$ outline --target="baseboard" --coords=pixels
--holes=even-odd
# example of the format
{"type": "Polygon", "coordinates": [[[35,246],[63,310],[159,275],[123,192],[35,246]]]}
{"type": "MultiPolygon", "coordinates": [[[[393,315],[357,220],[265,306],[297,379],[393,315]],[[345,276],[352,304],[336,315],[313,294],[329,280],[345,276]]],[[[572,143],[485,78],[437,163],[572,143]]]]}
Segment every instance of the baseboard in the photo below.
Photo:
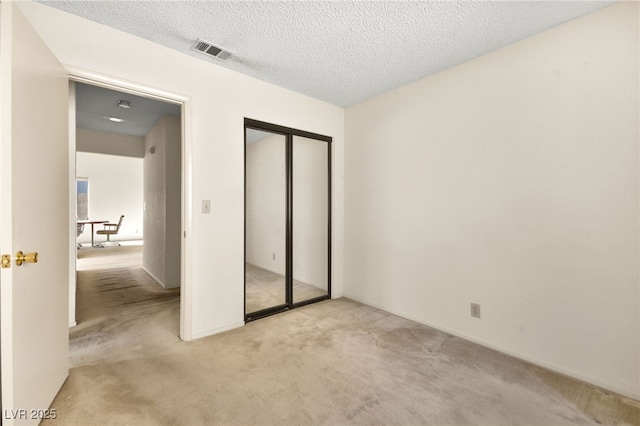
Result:
{"type": "Polygon", "coordinates": [[[244,322],[240,322],[225,326],[196,333],[192,334],[191,340],[195,340],[201,338],[211,336],[217,334],[237,328],[244,326],[245,324],[244,322]]]}
{"type": "Polygon", "coordinates": [[[141,267],[143,270],[145,272],[163,288],[165,288],[164,284],[156,277],[149,271],[143,266],[141,267]]]}
{"type": "Polygon", "coordinates": [[[163,288],[166,289],[180,288],[182,286],[178,285],[168,287],[156,277],[148,270],[143,266],[140,267],[155,281],[163,288]]]}
{"type": "Polygon", "coordinates": [[[507,349],[439,325],[415,318],[402,313],[396,312],[366,301],[353,297],[345,295],[344,297],[381,310],[405,319],[434,328],[438,330],[508,355],[542,368],[551,372],[584,382],[591,385],[640,401],[640,392],[626,388],[575,372],[537,359],[533,357],[507,349]]]}

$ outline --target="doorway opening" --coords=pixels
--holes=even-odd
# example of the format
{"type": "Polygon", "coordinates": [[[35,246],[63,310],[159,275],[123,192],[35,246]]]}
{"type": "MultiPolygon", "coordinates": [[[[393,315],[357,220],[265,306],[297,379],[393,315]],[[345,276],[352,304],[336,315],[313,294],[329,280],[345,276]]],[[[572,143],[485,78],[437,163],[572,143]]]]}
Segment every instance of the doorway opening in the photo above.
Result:
{"type": "MultiPolygon", "coordinates": [[[[70,145],[73,149],[72,174],[74,190],[71,202],[75,218],[73,233],[77,236],[73,259],[76,279],[70,278],[70,318],[74,317],[77,326],[69,331],[81,341],[91,336],[104,343],[100,348],[88,348],[83,344],[74,345],[74,338],[70,343],[71,359],[92,351],[119,347],[108,344],[109,336],[93,336],[113,329],[106,325],[129,321],[137,316],[161,321],[160,328],[169,330],[173,337],[183,337],[182,311],[184,194],[184,142],[183,115],[184,104],[97,82],[71,79],[70,85],[70,115],[73,119],[70,145]],[[85,194],[76,193],[78,188],[85,189],[85,194]]],[[[119,339],[131,339],[132,335],[122,335],[119,339]]],[[[150,334],[139,330],[133,334],[150,334]]]]}
{"type": "Polygon", "coordinates": [[[245,322],[331,298],[331,137],[249,119],[245,119],[245,322]]]}

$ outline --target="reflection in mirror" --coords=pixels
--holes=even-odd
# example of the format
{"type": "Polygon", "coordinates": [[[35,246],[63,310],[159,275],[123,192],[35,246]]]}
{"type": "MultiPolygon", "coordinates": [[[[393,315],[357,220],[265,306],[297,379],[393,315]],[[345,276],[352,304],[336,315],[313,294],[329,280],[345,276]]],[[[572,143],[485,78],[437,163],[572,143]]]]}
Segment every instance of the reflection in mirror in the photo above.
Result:
{"type": "Polygon", "coordinates": [[[245,262],[246,314],[285,304],[286,300],[286,165],[286,139],[284,135],[251,129],[246,129],[246,222],[245,262]]]}
{"type": "Polygon", "coordinates": [[[329,184],[328,168],[329,164],[328,143],[318,140],[298,136],[294,136],[292,149],[293,179],[293,303],[328,295],[329,281],[329,184]]]}

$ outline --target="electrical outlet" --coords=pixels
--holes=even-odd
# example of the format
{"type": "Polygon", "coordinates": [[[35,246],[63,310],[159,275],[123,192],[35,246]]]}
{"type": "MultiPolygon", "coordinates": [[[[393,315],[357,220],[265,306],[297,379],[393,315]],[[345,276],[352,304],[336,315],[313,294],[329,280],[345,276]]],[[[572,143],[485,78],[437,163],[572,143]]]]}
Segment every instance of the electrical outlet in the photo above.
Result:
{"type": "Polygon", "coordinates": [[[275,260],[276,260],[276,255],[274,252],[272,255],[272,259],[275,260]]]}
{"type": "Polygon", "coordinates": [[[479,318],[481,317],[480,304],[475,303],[471,303],[470,306],[470,313],[472,317],[479,318]]]}

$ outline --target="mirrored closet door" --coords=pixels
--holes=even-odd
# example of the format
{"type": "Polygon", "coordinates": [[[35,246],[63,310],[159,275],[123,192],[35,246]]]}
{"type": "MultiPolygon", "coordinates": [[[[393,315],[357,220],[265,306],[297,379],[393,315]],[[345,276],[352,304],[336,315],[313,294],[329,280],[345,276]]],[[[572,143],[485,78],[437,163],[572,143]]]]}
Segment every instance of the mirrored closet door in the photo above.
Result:
{"type": "Polygon", "coordinates": [[[248,128],[246,129],[245,178],[245,310],[248,313],[286,305],[286,185],[286,135],[248,128]]]}
{"type": "Polygon", "coordinates": [[[329,291],[329,184],[328,175],[329,153],[326,142],[294,135],[292,144],[293,210],[292,220],[293,230],[293,265],[292,269],[293,287],[293,302],[296,303],[328,295],[329,291]]]}
{"type": "Polygon", "coordinates": [[[253,120],[245,119],[245,320],[249,321],[310,303],[330,298],[331,199],[331,138],[324,136],[253,120]]]}

